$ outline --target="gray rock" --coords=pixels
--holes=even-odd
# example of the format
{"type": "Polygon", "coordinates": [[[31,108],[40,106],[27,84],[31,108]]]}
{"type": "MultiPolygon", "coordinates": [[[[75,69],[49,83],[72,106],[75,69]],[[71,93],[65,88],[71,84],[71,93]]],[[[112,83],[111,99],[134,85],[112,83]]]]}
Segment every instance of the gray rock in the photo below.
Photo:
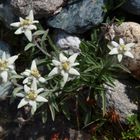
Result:
{"type": "Polygon", "coordinates": [[[15,16],[12,10],[12,7],[10,5],[10,0],[5,0],[4,2],[0,3],[0,19],[3,23],[4,22],[7,27],[10,27],[10,23],[14,22],[15,20],[15,16]]]}
{"type": "Polygon", "coordinates": [[[52,17],[47,21],[48,25],[52,27],[57,28],[64,30],[69,33],[82,33],[86,31],[92,27],[96,26],[103,21],[104,14],[103,9],[104,4],[104,0],[70,0],[70,1],[66,7],[62,9],[62,11],[58,14],[53,17],[52,17]]]}
{"type": "Polygon", "coordinates": [[[61,50],[67,54],[71,55],[75,53],[80,53],[80,47],[79,49],[81,41],[80,40],[78,37],[74,36],[73,36],[62,31],[58,31],[55,37],[55,41],[57,46],[60,48],[61,48],[61,50]]]}
{"type": "Polygon", "coordinates": [[[44,17],[48,17],[48,16],[53,14],[63,5],[64,1],[65,0],[11,0],[11,4],[12,6],[15,11],[15,13],[19,15],[19,16],[23,16],[28,15],[30,10],[33,9],[34,11],[34,15],[38,17],[39,18],[44,17]]]}
{"type": "MultiPolygon", "coordinates": [[[[11,93],[12,84],[9,80],[7,83],[1,83],[0,81],[0,100],[4,100],[7,95],[11,93]]],[[[9,45],[5,43],[2,41],[0,41],[0,58],[5,50],[6,54],[6,55],[10,57],[10,50],[9,45]]]]}
{"type": "Polygon", "coordinates": [[[119,115],[120,119],[121,122],[125,123],[128,116],[130,116],[137,112],[138,112],[138,106],[137,102],[138,98],[140,98],[139,90],[135,88],[140,84],[135,82],[137,81],[133,81],[129,79],[122,79],[120,80],[115,80],[114,83],[115,86],[113,87],[106,85],[105,84],[106,94],[106,108],[108,112],[110,108],[114,108],[117,114],[119,115]]]}
{"type": "Polygon", "coordinates": [[[140,15],[140,0],[127,0],[125,4],[123,5],[123,9],[128,12],[135,15],[140,15]]]}

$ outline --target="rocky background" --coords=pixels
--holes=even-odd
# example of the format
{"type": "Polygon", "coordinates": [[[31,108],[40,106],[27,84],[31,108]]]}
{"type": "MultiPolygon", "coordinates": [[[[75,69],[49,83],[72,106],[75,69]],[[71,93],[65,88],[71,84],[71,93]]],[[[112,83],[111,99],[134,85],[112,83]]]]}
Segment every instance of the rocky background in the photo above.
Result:
{"type": "MultiPolygon", "coordinates": [[[[107,14],[103,8],[108,0],[101,0],[39,0],[0,0],[0,20],[7,30],[11,29],[10,28],[9,24],[17,20],[19,16],[24,16],[28,15],[29,11],[33,9],[36,18],[42,21],[46,28],[52,28],[55,32],[55,41],[56,45],[62,49],[70,50],[70,52],[79,52],[79,47],[80,41],[79,37],[85,35],[90,29],[95,28],[100,25],[104,20],[106,18],[107,14]]],[[[136,98],[140,98],[139,90],[135,88],[139,85],[140,75],[140,24],[136,21],[139,21],[140,15],[140,0],[126,0],[128,1],[117,10],[119,11],[113,11],[114,13],[120,11],[124,13],[128,22],[123,22],[121,25],[110,28],[107,30],[113,30],[113,33],[124,39],[127,43],[132,42],[136,43],[136,47],[131,51],[135,57],[134,59],[125,58],[122,63],[127,67],[131,74],[126,73],[121,76],[122,72],[120,75],[119,78],[114,81],[114,87],[109,86],[105,84],[106,94],[106,98],[107,102],[106,107],[108,111],[114,107],[118,115],[119,113],[121,123],[125,123],[128,116],[134,113],[139,113],[139,102],[136,102],[136,98]]],[[[63,135],[62,139],[67,140],[90,140],[90,135],[83,132],[74,130],[69,122],[60,117],[61,118],[56,119],[56,122],[49,122],[47,126],[43,126],[38,122],[35,124],[29,124],[26,126],[23,125],[19,131],[16,120],[12,120],[13,116],[9,117],[8,120],[5,120],[5,116],[0,115],[0,139],[7,136],[4,134],[9,134],[6,140],[26,140],[24,139],[33,140],[44,140],[46,139],[57,140],[57,137],[60,136],[60,131],[63,135]],[[47,133],[51,136],[47,138],[46,133],[47,133]],[[7,126],[4,125],[6,121],[7,126]],[[24,137],[20,137],[24,135],[24,137]],[[15,129],[15,131],[12,130],[15,129]]],[[[4,85],[2,83],[0,86],[0,114],[5,111],[6,117],[11,115],[11,112],[1,103],[6,103],[4,100],[6,95],[10,94],[12,88],[12,84],[10,82],[4,85]]],[[[8,55],[11,55],[11,49],[18,51],[19,48],[14,49],[6,43],[0,40],[0,57],[2,52],[6,51],[8,55]]],[[[114,14],[109,13],[111,17],[114,14]]],[[[24,120],[20,121],[24,123],[24,120]]],[[[18,119],[21,120],[20,116],[18,119]]],[[[101,106],[99,102],[99,107],[101,106]]]]}

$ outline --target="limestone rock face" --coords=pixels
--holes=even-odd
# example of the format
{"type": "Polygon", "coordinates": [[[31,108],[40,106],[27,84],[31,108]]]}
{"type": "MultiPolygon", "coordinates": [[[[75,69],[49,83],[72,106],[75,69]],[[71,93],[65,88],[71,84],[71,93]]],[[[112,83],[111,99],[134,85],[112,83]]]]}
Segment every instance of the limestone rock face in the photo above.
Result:
{"type": "Polygon", "coordinates": [[[53,14],[54,13],[61,7],[64,2],[64,0],[11,0],[11,4],[14,10],[15,10],[15,14],[17,14],[21,16],[23,16],[28,15],[30,10],[33,9],[34,13],[34,15],[38,17],[39,18],[44,17],[48,17],[48,16],[53,14]]]}
{"type": "Polygon", "coordinates": [[[69,0],[67,6],[63,8],[61,12],[53,17],[52,17],[47,21],[48,25],[54,28],[62,29],[63,30],[69,33],[82,33],[86,31],[92,27],[96,26],[103,21],[104,13],[102,6],[103,7],[105,3],[104,4],[104,0],[69,0]]]}
{"type": "Polygon", "coordinates": [[[127,43],[132,42],[136,43],[140,43],[140,24],[133,22],[123,22],[122,24],[117,27],[117,31],[119,34],[119,35],[123,37],[123,38],[127,43]]]}
{"type": "Polygon", "coordinates": [[[139,84],[135,82],[137,81],[131,81],[128,79],[119,80],[115,80],[114,83],[115,86],[113,87],[106,85],[105,84],[106,94],[106,104],[107,112],[110,108],[114,108],[117,114],[119,115],[120,119],[121,122],[125,123],[128,116],[130,116],[137,112],[138,112],[138,103],[137,105],[136,100],[140,97],[138,89],[134,88],[139,84]]]}

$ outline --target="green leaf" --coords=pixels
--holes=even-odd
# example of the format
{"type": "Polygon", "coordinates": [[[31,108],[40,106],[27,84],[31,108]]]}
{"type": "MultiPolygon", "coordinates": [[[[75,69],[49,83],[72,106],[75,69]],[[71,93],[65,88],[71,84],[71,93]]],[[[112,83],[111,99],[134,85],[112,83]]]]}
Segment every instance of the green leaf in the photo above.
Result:
{"type": "Polygon", "coordinates": [[[16,74],[14,75],[13,75],[9,78],[14,79],[19,79],[23,78],[23,76],[16,74]]]}
{"type": "Polygon", "coordinates": [[[45,123],[46,123],[47,119],[47,112],[44,112],[43,110],[42,115],[42,122],[45,123]]]}
{"type": "Polygon", "coordinates": [[[32,36],[37,36],[45,34],[45,31],[43,30],[38,30],[32,34],[34,35],[32,36]]]}
{"type": "Polygon", "coordinates": [[[22,89],[23,91],[23,87],[22,86],[18,86],[20,87],[14,88],[13,92],[13,96],[17,96],[15,95],[18,94],[22,89]]]}
{"type": "Polygon", "coordinates": [[[44,42],[47,38],[48,34],[48,30],[46,31],[45,31],[41,39],[41,45],[42,47],[44,42]]]}
{"type": "Polygon", "coordinates": [[[102,90],[101,93],[102,101],[102,105],[103,117],[105,115],[106,111],[106,99],[105,94],[102,90]]]}
{"type": "Polygon", "coordinates": [[[51,106],[53,105],[49,103],[49,108],[51,112],[52,119],[54,122],[55,118],[55,110],[53,106],[51,106]]]}
{"type": "Polygon", "coordinates": [[[30,49],[30,48],[35,46],[35,44],[31,43],[29,43],[25,46],[24,51],[26,51],[30,49]]]}
{"type": "Polygon", "coordinates": [[[69,109],[65,103],[61,103],[61,105],[62,111],[68,120],[70,120],[70,114],[69,109]]]}

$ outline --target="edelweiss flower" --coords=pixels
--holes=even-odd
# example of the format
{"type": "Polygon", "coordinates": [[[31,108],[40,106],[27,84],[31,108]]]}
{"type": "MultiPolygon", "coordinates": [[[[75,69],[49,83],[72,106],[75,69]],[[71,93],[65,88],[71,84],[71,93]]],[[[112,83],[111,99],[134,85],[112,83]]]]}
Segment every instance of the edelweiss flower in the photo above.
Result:
{"type": "Polygon", "coordinates": [[[22,75],[28,77],[24,79],[23,84],[30,83],[33,79],[34,77],[37,81],[38,82],[44,83],[46,81],[45,78],[41,77],[41,76],[37,68],[35,60],[33,60],[31,66],[30,70],[28,69],[25,70],[22,74],[22,75]]]}
{"type": "Polygon", "coordinates": [[[32,39],[32,34],[31,30],[35,30],[38,28],[34,25],[32,24],[36,23],[40,23],[38,22],[40,21],[34,20],[33,11],[32,9],[27,17],[24,18],[26,19],[20,18],[22,17],[19,18],[20,22],[11,23],[10,25],[14,27],[18,27],[18,28],[15,32],[15,34],[20,34],[24,33],[27,38],[31,43],[32,39]]]}
{"type": "Polygon", "coordinates": [[[110,49],[112,50],[108,53],[111,55],[117,54],[118,61],[121,62],[123,55],[127,56],[131,58],[134,58],[133,54],[129,51],[131,51],[131,47],[134,47],[135,45],[135,43],[131,43],[125,44],[123,39],[121,37],[119,40],[119,45],[117,42],[113,41],[111,43],[112,46],[108,45],[109,49],[110,49]]]}
{"type": "Polygon", "coordinates": [[[6,54],[4,51],[1,59],[0,57],[0,75],[3,81],[3,82],[7,82],[8,81],[8,77],[9,73],[16,73],[14,69],[14,63],[15,61],[18,57],[18,55],[13,56],[8,58],[7,59],[6,54]]]}
{"type": "Polygon", "coordinates": [[[57,74],[61,74],[63,76],[64,84],[68,81],[69,75],[69,74],[74,75],[80,75],[80,73],[75,69],[72,67],[79,65],[79,63],[74,63],[78,55],[77,53],[74,54],[68,58],[61,53],[59,55],[59,61],[57,60],[52,60],[52,62],[55,67],[49,74],[48,77],[49,75],[49,77],[57,74]]]}
{"type": "Polygon", "coordinates": [[[20,108],[26,105],[30,105],[32,107],[31,111],[33,115],[37,108],[37,102],[47,102],[48,100],[40,95],[37,94],[42,93],[40,92],[44,91],[44,88],[41,88],[37,89],[37,85],[36,80],[35,78],[32,83],[31,87],[29,87],[26,85],[24,85],[24,93],[17,93],[16,95],[17,97],[21,97],[23,98],[18,105],[18,108],[20,108]]]}

